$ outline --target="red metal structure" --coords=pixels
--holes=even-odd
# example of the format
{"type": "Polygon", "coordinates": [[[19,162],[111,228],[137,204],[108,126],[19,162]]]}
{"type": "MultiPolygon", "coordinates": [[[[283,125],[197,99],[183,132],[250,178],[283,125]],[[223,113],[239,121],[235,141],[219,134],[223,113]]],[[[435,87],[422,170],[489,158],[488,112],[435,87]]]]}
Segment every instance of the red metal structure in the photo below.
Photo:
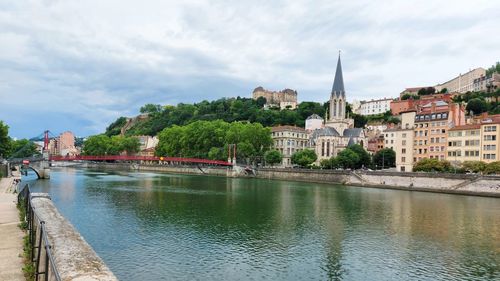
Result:
{"type": "Polygon", "coordinates": [[[231,166],[234,164],[224,161],[193,158],[169,157],[147,156],[128,156],[118,155],[96,156],[85,156],[79,155],[77,156],[50,156],[49,159],[51,161],[152,161],[173,162],[182,163],[205,164],[225,166],[231,166]]]}
{"type": "Polygon", "coordinates": [[[47,151],[49,146],[49,131],[47,130],[45,131],[44,132],[44,144],[43,151],[47,151]]]}

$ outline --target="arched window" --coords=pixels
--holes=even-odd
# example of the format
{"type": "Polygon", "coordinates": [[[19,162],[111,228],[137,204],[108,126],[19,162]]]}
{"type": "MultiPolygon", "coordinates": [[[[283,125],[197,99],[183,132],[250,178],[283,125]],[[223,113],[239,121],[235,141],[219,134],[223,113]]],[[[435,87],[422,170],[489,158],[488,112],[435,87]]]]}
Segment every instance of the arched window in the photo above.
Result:
{"type": "Polygon", "coordinates": [[[337,102],[335,99],[333,102],[333,112],[332,116],[334,119],[337,115],[337,102]]]}

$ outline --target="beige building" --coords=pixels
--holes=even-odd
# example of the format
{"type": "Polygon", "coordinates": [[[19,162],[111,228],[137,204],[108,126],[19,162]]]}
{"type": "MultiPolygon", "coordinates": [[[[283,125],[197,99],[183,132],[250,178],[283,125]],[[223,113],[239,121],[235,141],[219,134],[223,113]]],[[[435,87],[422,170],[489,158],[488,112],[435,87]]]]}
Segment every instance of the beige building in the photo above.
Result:
{"type": "Polygon", "coordinates": [[[471,70],[464,74],[460,74],[460,75],[444,83],[439,84],[435,87],[438,92],[445,88],[450,92],[467,93],[465,92],[474,91],[474,80],[480,78],[481,76],[485,76],[486,72],[485,68],[478,68],[471,70]]]}
{"type": "Polygon", "coordinates": [[[272,107],[278,107],[281,109],[295,109],[297,106],[297,91],[289,89],[285,89],[281,91],[272,91],[266,90],[260,86],[253,90],[252,97],[255,101],[260,97],[264,97],[266,100],[265,108],[272,107]]]}
{"type": "Polygon", "coordinates": [[[467,125],[457,126],[449,130],[448,135],[448,147],[447,156],[446,160],[450,161],[452,164],[457,165],[465,161],[481,161],[481,124],[469,124],[467,125]]]}
{"type": "Polygon", "coordinates": [[[275,149],[281,152],[283,156],[282,165],[284,167],[292,167],[291,157],[294,153],[302,150],[307,147],[308,139],[308,135],[305,129],[299,127],[291,126],[276,126],[271,128],[272,133],[271,134],[273,141],[273,145],[275,149]]]}
{"type": "Polygon", "coordinates": [[[480,92],[493,92],[500,88],[500,73],[495,72],[490,75],[481,76],[481,77],[474,79],[473,86],[473,91],[480,92]]]}
{"type": "Polygon", "coordinates": [[[418,109],[415,116],[414,135],[414,162],[417,162],[425,158],[435,158],[443,161],[447,155],[447,146],[448,129],[465,124],[465,112],[463,106],[457,104],[449,103],[442,101],[438,101],[427,104],[418,109]]]}
{"type": "Polygon", "coordinates": [[[414,149],[413,147],[414,143],[414,131],[416,111],[409,111],[401,113],[401,124],[396,128],[389,128],[383,132],[384,136],[384,144],[385,148],[389,148],[395,151],[396,155],[396,167],[397,171],[404,172],[411,172],[413,168],[414,160],[414,155],[413,157],[414,149]]]}
{"type": "Polygon", "coordinates": [[[500,149],[500,115],[495,115],[491,116],[484,116],[475,120],[473,124],[469,124],[455,127],[449,130],[448,139],[448,154],[447,160],[454,164],[458,164],[467,161],[482,161],[487,163],[499,161],[500,149]]]}

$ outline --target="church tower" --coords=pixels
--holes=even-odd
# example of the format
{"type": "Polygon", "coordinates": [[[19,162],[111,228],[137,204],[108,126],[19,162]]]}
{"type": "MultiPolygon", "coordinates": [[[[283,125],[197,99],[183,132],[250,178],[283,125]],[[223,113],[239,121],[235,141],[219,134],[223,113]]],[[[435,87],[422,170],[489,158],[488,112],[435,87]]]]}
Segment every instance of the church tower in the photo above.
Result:
{"type": "Polygon", "coordinates": [[[329,117],[325,125],[328,127],[332,127],[336,129],[339,134],[343,133],[344,129],[351,128],[353,125],[353,119],[346,118],[346,98],[343,77],[341,61],[339,52],[339,55],[333,85],[330,97],[329,113],[329,117]]]}

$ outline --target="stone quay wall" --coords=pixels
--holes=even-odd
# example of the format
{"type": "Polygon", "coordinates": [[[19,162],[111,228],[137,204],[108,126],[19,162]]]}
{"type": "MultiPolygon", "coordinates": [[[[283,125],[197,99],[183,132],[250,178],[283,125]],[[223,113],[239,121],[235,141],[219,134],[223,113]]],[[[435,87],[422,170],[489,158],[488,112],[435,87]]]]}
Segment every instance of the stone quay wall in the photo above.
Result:
{"type": "Polygon", "coordinates": [[[240,167],[229,168],[225,167],[152,165],[136,164],[126,164],[107,163],[103,164],[87,164],[86,167],[92,168],[136,170],[141,171],[152,171],[181,174],[209,175],[218,176],[256,178],[297,181],[338,184],[357,186],[432,192],[495,197],[500,197],[500,176],[487,176],[460,174],[426,173],[367,171],[348,171],[326,170],[294,169],[270,168],[261,168],[248,173],[240,167]]]}
{"type": "Polygon", "coordinates": [[[82,280],[90,281],[94,280],[111,281],[116,281],[118,280],[106,265],[79,233],[58,211],[48,195],[44,193],[32,193],[33,197],[31,203],[40,220],[45,222],[45,228],[48,239],[50,243],[55,265],[62,280],[82,280]]]}

